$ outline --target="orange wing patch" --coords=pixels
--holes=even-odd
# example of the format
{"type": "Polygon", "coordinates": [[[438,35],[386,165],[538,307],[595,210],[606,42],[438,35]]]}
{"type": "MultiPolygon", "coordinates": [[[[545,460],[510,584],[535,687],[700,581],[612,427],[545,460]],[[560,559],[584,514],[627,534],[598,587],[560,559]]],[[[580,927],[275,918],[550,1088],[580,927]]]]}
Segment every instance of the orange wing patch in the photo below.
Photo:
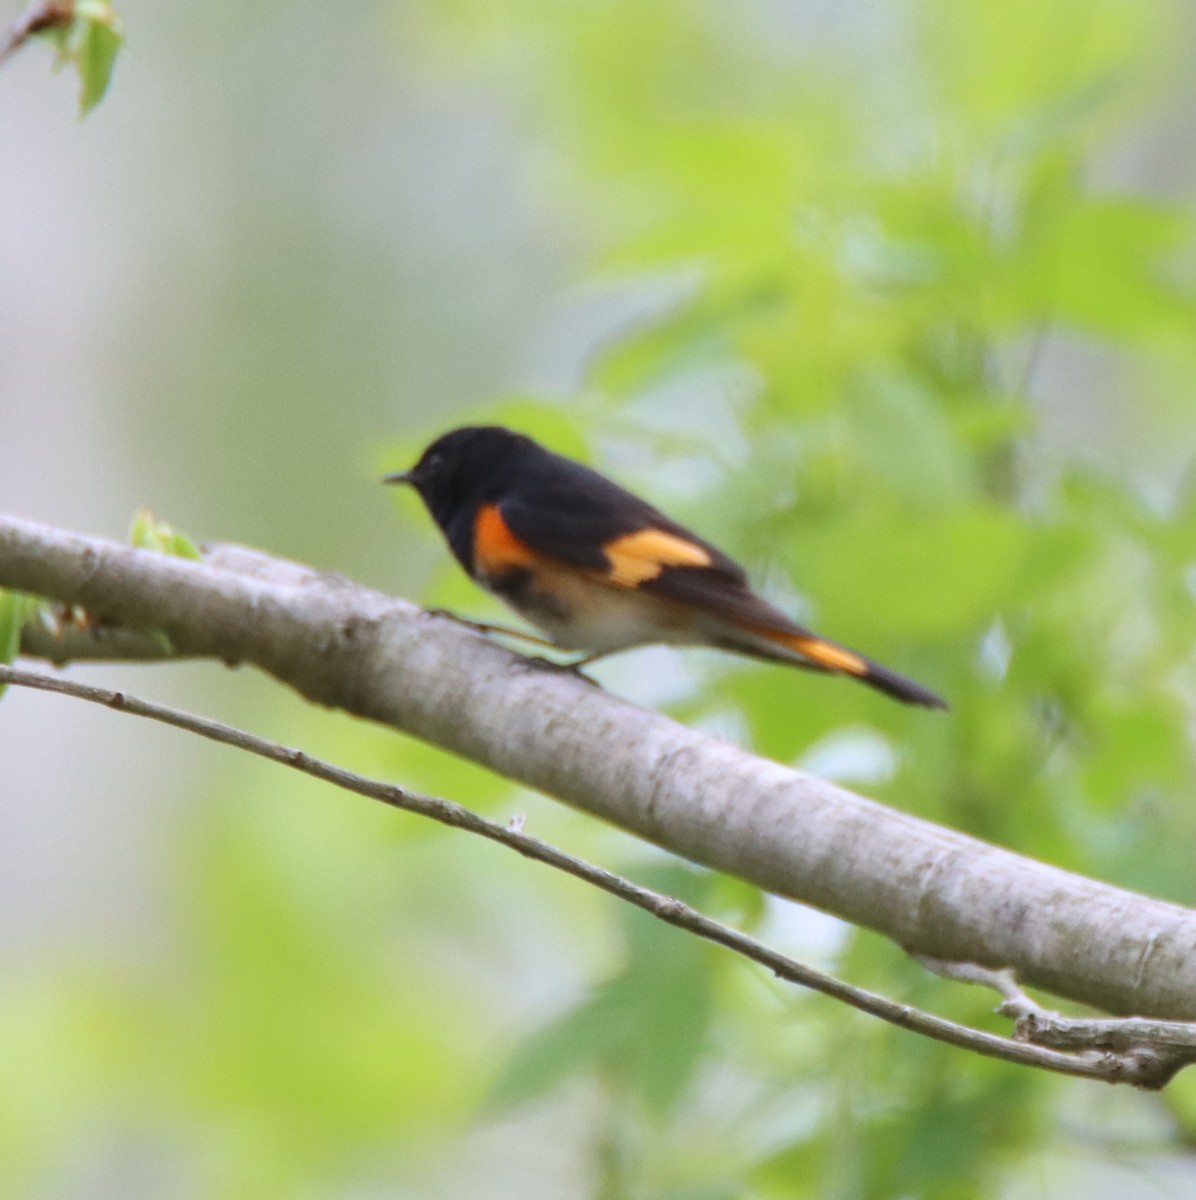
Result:
{"type": "Polygon", "coordinates": [[[489,504],[480,506],[475,517],[473,554],[475,570],[486,575],[498,575],[515,567],[525,566],[537,560],[534,552],[513,534],[503,518],[497,505],[489,504]]]}
{"type": "Polygon", "coordinates": [[[605,544],[603,550],[610,565],[606,578],[611,582],[630,588],[658,577],[666,567],[675,566],[694,567],[710,567],[713,559],[705,549],[679,536],[655,529],[646,529],[620,536],[605,544]]]}

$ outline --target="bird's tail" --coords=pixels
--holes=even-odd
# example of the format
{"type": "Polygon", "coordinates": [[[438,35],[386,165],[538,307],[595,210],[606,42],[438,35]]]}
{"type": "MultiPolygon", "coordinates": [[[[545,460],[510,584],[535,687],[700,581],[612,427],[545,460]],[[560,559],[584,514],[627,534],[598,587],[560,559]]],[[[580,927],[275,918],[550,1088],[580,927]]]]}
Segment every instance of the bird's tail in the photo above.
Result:
{"type": "Polygon", "coordinates": [[[835,643],[808,632],[757,626],[748,631],[751,638],[750,652],[806,668],[852,677],[902,702],[931,708],[948,709],[948,703],[939,695],[906,677],[835,643]]]}

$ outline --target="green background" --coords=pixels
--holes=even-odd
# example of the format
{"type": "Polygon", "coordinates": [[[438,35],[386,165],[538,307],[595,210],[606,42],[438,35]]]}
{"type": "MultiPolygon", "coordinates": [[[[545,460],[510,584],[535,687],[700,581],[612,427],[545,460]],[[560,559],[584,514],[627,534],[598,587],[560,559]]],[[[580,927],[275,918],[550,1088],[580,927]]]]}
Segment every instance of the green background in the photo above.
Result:
{"type": "MultiPolygon", "coordinates": [[[[714,4],[713,0],[156,6],[123,4],[128,40],[106,100],[77,124],[71,80],[34,44],[0,70],[0,509],[118,537],[142,503],[199,539],[241,541],[481,617],[498,611],[460,577],[419,508],[376,484],[440,430],[466,419],[502,420],[601,466],[731,551],[788,611],[949,695],[949,716],[902,708],[861,688],[701,653],[646,649],[596,669],[611,689],[901,807],[1092,876],[1196,905],[1193,713],[1196,708],[1196,316],[1191,13],[1161,0],[714,4]]],[[[685,1200],[743,1197],[1196,1197],[1196,1075],[1156,1097],[1053,1078],[927,1043],[777,981],[510,854],[187,738],[57,698],[11,693],[0,711],[0,1195],[26,1198],[584,1197],[685,1200]]],[[[989,994],[932,980],[885,941],[686,866],[580,815],[390,733],[312,709],[252,673],[195,665],[79,668],[78,674],[226,718],[347,765],[457,799],[702,906],[798,956],[911,1003],[999,1030],[989,994]]]]}

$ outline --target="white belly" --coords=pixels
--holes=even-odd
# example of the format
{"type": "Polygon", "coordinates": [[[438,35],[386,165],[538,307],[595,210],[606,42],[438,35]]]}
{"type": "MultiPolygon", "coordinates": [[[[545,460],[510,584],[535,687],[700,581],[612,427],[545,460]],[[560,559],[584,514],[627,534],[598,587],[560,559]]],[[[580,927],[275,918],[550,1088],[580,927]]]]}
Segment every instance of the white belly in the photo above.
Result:
{"type": "Polygon", "coordinates": [[[542,595],[533,590],[524,591],[516,596],[499,594],[514,610],[541,629],[560,647],[592,653],[603,653],[650,643],[694,644],[701,641],[693,617],[677,604],[640,591],[597,583],[570,571],[552,576],[550,593],[542,595]]]}

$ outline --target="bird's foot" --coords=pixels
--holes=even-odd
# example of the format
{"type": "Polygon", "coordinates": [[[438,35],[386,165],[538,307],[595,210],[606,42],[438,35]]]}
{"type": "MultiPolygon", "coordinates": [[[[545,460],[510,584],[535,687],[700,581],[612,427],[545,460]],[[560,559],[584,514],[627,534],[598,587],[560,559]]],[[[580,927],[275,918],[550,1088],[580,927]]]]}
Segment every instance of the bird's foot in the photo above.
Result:
{"type": "Polygon", "coordinates": [[[601,689],[601,683],[584,673],[582,667],[590,660],[586,658],[577,661],[563,662],[536,655],[524,655],[520,657],[518,665],[530,670],[537,670],[571,675],[589,685],[601,689]]]}

